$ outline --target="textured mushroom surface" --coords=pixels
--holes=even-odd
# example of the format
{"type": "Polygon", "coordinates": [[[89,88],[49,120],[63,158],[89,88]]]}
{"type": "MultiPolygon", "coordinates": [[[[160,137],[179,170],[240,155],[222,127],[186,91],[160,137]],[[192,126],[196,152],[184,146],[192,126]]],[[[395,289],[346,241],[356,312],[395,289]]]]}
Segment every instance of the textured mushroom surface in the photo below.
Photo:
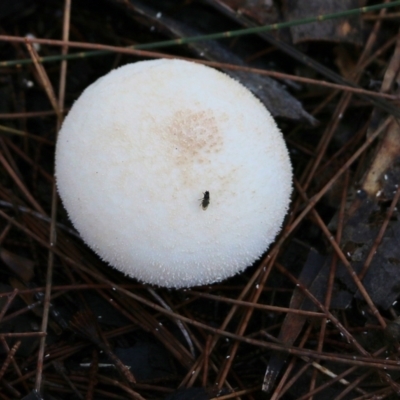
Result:
{"type": "Polygon", "coordinates": [[[73,106],[59,133],[56,151],[56,174],[58,190],[70,218],[86,243],[104,260],[126,274],[143,282],[169,287],[187,287],[220,281],[245,269],[263,254],[279,231],[288,207],[292,184],[292,175],[288,152],[281,134],[269,112],[246,88],[226,75],[211,68],[179,60],[155,60],[135,63],[114,70],[88,87],[73,106]],[[206,191],[209,197],[208,205],[204,208],[206,191]]]}

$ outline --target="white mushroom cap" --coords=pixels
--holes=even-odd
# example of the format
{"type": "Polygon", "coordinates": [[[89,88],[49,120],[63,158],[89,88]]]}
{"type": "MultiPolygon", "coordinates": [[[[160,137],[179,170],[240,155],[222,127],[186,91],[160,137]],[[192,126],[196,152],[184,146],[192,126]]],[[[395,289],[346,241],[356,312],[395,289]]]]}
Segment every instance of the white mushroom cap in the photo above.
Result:
{"type": "Polygon", "coordinates": [[[104,260],[122,272],[141,281],[167,287],[187,287],[220,281],[243,270],[260,257],[277,235],[287,210],[292,186],[291,165],[282,135],[268,111],[246,88],[226,75],[214,69],[185,61],[164,59],[134,63],[114,70],[88,87],[73,106],[60,131],[56,151],[56,176],[60,196],[72,222],[86,243],[104,260]],[[201,207],[203,194],[209,191],[210,201],[206,210],[201,207]]]}

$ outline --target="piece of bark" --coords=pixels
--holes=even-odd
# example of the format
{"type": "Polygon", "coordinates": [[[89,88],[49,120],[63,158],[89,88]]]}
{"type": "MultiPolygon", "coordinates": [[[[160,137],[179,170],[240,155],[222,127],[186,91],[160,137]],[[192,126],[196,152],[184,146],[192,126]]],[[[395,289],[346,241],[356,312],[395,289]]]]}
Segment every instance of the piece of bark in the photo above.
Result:
{"type": "MultiPolygon", "coordinates": [[[[294,44],[309,41],[328,41],[341,43],[344,42],[358,45],[362,45],[362,20],[360,16],[345,17],[337,19],[323,21],[294,26],[290,28],[294,44]]],[[[283,0],[283,14],[286,21],[302,19],[327,14],[341,12],[361,7],[359,0],[309,0],[306,4],[301,0],[283,0]]]]}
{"type": "MultiPolygon", "coordinates": [[[[286,345],[291,346],[298,337],[302,330],[307,318],[305,316],[292,313],[287,313],[283,322],[278,336],[278,340],[286,345]]],[[[283,352],[274,352],[269,360],[262,387],[263,392],[269,392],[274,386],[276,379],[290,354],[283,352]]],[[[313,281],[323,265],[326,257],[319,254],[313,249],[311,249],[299,277],[299,281],[307,288],[313,281]]],[[[315,307],[305,302],[305,296],[301,289],[296,287],[294,290],[290,303],[289,308],[293,309],[314,310],[315,307]]]]}

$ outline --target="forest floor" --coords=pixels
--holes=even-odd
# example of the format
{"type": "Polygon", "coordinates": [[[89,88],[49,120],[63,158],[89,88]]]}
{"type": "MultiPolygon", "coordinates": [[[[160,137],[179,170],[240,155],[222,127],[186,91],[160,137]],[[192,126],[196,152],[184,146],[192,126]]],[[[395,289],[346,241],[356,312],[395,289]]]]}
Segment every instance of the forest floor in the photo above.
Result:
{"type": "Polygon", "coordinates": [[[390,5],[389,1],[325,0],[270,0],[111,0],[91,1],[1,0],[0,9],[0,399],[240,399],[395,399],[400,394],[400,304],[400,223],[397,205],[400,195],[400,6],[368,9],[374,5],[390,5]],[[287,143],[294,171],[292,202],[281,232],[262,258],[242,273],[216,284],[174,291],[143,284],[109,267],[82,240],[69,220],[55,189],[54,154],[58,131],[71,106],[89,84],[118,66],[151,58],[183,58],[218,68],[248,87],[274,115],[287,143]],[[294,25],[301,19],[339,13],[341,17],[294,25]],[[290,22],[275,29],[245,30],[290,22]],[[215,38],[205,36],[221,32],[232,32],[215,38]],[[345,14],[364,5],[363,12],[345,14]]]}

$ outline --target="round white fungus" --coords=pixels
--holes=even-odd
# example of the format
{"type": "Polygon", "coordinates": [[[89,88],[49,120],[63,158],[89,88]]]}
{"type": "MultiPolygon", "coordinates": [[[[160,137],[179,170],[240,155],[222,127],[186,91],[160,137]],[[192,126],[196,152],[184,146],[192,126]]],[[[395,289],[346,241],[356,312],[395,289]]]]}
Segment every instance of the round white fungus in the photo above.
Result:
{"type": "Polygon", "coordinates": [[[104,260],[122,272],[143,282],[168,287],[187,287],[220,281],[242,271],[260,257],[277,235],[288,207],[292,184],[291,166],[283,137],[270,114],[259,101],[239,83],[217,70],[190,62],[163,59],[133,63],[114,70],[88,87],[72,107],[59,134],[56,151],[56,176],[59,193],[72,222],[86,243],[104,260]]]}

